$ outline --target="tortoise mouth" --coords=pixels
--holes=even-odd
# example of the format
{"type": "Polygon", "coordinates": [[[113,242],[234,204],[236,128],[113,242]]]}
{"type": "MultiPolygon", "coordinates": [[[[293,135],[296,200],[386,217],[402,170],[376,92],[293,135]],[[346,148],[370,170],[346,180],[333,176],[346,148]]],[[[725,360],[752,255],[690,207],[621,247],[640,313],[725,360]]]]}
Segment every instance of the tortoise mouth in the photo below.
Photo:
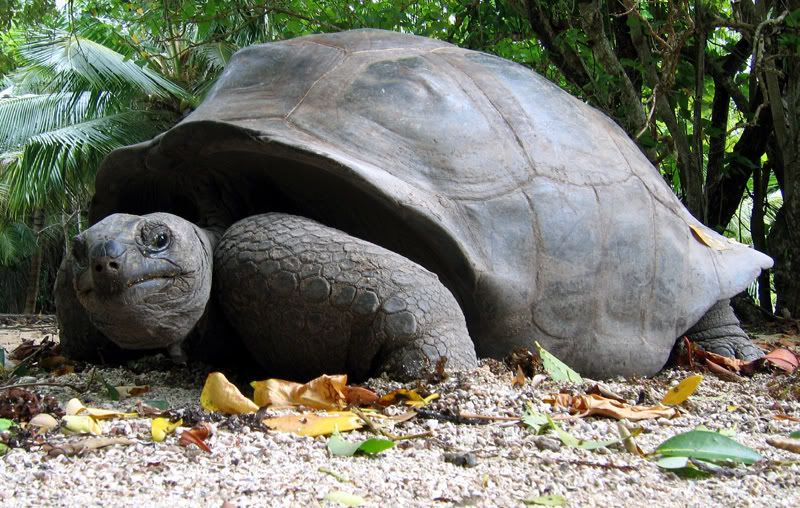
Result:
{"type": "Polygon", "coordinates": [[[138,286],[146,285],[147,283],[157,281],[172,282],[182,274],[176,273],[171,273],[161,274],[157,273],[155,274],[149,274],[140,276],[129,280],[125,286],[129,289],[138,286]]]}

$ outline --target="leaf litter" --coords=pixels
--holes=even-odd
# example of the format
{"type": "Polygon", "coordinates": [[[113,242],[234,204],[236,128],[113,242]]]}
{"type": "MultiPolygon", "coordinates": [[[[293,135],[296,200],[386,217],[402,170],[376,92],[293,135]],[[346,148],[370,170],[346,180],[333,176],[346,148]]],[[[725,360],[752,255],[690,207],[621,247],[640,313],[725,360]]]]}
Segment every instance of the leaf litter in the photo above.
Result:
{"type": "MultiPolygon", "coordinates": [[[[664,435],[659,429],[669,429],[672,425],[669,419],[663,416],[655,418],[655,420],[642,420],[649,423],[643,428],[632,428],[621,421],[622,427],[618,427],[613,436],[598,436],[593,432],[586,438],[586,426],[577,425],[577,420],[567,420],[563,422],[557,422],[554,418],[562,416],[557,411],[553,414],[544,401],[547,393],[552,393],[553,387],[558,386],[563,390],[563,383],[570,383],[571,388],[557,394],[570,397],[570,403],[560,410],[570,412],[571,402],[576,397],[580,400],[584,397],[599,394],[585,393],[576,393],[581,390],[588,392],[596,387],[594,381],[579,382],[572,380],[559,381],[545,380],[540,389],[527,383],[523,386],[512,387],[510,380],[514,377],[512,371],[502,375],[507,376],[506,386],[511,390],[510,394],[514,394],[515,400],[527,400],[547,422],[546,426],[541,425],[541,417],[537,420],[534,412],[527,412],[523,411],[524,406],[517,405],[516,410],[513,405],[482,406],[483,410],[470,406],[469,402],[477,402],[483,395],[478,388],[472,388],[481,384],[476,380],[474,372],[467,378],[460,374],[444,382],[447,386],[440,387],[437,391],[439,398],[430,398],[424,405],[432,410],[430,414],[471,414],[488,418],[498,418],[498,425],[507,423],[513,424],[514,411],[517,415],[517,420],[523,421],[527,424],[539,422],[540,430],[554,435],[568,447],[561,450],[573,448],[579,450],[594,450],[594,453],[598,453],[605,449],[613,450],[598,456],[612,457],[608,453],[615,455],[628,453],[633,455],[620,455],[629,459],[640,456],[632,450],[639,450],[640,454],[650,450],[652,454],[658,448],[662,460],[667,460],[667,465],[671,461],[673,466],[683,465],[684,468],[693,468],[703,474],[719,474],[724,475],[735,461],[730,458],[730,453],[726,452],[714,451],[714,446],[699,447],[701,450],[705,449],[705,453],[710,453],[712,457],[704,456],[687,456],[683,457],[679,455],[665,456],[661,452],[665,452],[670,455],[670,449],[679,449],[673,441],[668,447],[669,439],[662,439],[663,443],[657,447],[650,434],[664,435]],[[493,409],[501,414],[490,414],[485,411],[493,409]],[[508,418],[509,422],[502,422],[503,418],[508,418]],[[645,451],[640,448],[638,441],[642,441],[641,445],[645,451]],[[452,406],[455,401],[458,406],[452,406]]],[[[641,384],[624,385],[618,382],[613,384],[604,392],[599,393],[613,394],[613,396],[598,395],[603,398],[618,404],[626,404],[634,408],[637,404],[631,404],[623,401],[641,398],[641,390],[649,390],[657,398],[651,400],[658,401],[660,397],[679,387],[679,383],[669,388],[664,381],[648,380],[641,384]]],[[[38,446],[49,455],[52,450],[63,450],[53,454],[63,453],[75,456],[83,456],[91,451],[103,449],[100,445],[104,441],[99,441],[80,444],[80,441],[68,441],[72,438],[66,437],[67,441],[60,444],[56,443],[46,443],[38,446]]],[[[705,415],[700,412],[700,407],[709,407],[714,405],[713,397],[700,397],[696,402],[692,403],[693,395],[689,394],[688,399],[677,403],[682,405],[681,413],[674,418],[697,420],[705,420],[705,415]]],[[[372,381],[373,393],[386,394],[393,392],[400,394],[404,390],[409,390],[405,394],[423,389],[416,395],[424,401],[433,392],[419,385],[408,385],[404,387],[384,388],[389,385],[380,383],[376,384],[372,381]]],[[[134,404],[141,408],[148,407],[153,413],[153,417],[159,417],[154,414],[163,409],[150,406],[140,401],[131,402],[125,409],[120,408],[115,410],[100,408],[95,408],[111,412],[105,422],[118,420],[123,421],[130,419],[128,408],[134,404]]],[[[380,439],[363,432],[357,432],[359,437],[347,439],[338,437],[343,441],[359,445],[372,439],[380,439]]],[[[520,495],[516,498],[517,502],[547,497],[541,489],[533,492],[540,495],[520,495]]],[[[593,422],[602,420],[599,413],[595,415],[583,414],[585,410],[578,409],[574,416],[581,415],[582,418],[593,422]]],[[[376,405],[377,411],[386,411],[395,412],[397,404],[407,402],[403,398],[395,396],[393,402],[398,403],[383,410],[382,405],[376,405]]],[[[784,404],[780,409],[781,413],[793,417],[798,415],[797,410],[794,406],[784,404]]],[[[82,408],[78,414],[69,416],[91,416],[88,410],[98,404],[81,404],[82,408]]],[[[765,443],[773,437],[761,436],[753,436],[748,439],[763,443],[759,446],[767,446],[767,450],[772,449],[765,443]]],[[[587,467],[602,467],[594,463],[579,459],[572,458],[563,463],[578,464],[592,464],[587,467]]],[[[747,402],[737,402],[738,409],[734,413],[757,410],[757,408],[748,407],[747,402]]],[[[448,451],[439,456],[441,461],[448,460],[444,455],[455,456],[468,453],[464,451],[448,451]]],[[[250,413],[249,417],[255,417],[249,420],[251,428],[255,428],[261,411],[250,413]]],[[[410,443],[404,450],[410,450],[429,445],[421,443],[410,443]]],[[[95,438],[77,437],[81,440],[90,439],[115,439],[119,436],[106,436],[102,435],[95,438]]],[[[215,413],[206,412],[204,417],[202,413],[198,413],[198,418],[204,418],[216,419],[215,413]]],[[[121,442],[110,441],[106,446],[113,447],[113,445],[127,446],[132,443],[125,444],[121,442]]],[[[724,408],[732,406],[727,400],[720,400],[718,404],[724,408]]],[[[706,388],[706,393],[714,393],[716,387],[710,386],[706,388]]],[[[57,428],[46,434],[57,436],[60,432],[57,428]]],[[[762,408],[769,414],[774,413],[773,408],[766,407],[762,408]]],[[[692,432],[704,432],[725,438],[717,432],[701,431],[692,432]]],[[[360,405],[370,405],[368,396],[366,400],[361,400],[360,405]]],[[[605,467],[629,467],[623,464],[614,464],[605,467]]],[[[370,414],[369,419],[378,420],[380,416],[370,414]]],[[[417,428],[421,423],[416,423],[412,422],[407,424],[417,428]]],[[[529,459],[536,460],[536,455],[534,451],[529,459]]],[[[141,417],[143,411],[137,411],[136,416],[141,417]]],[[[105,413],[94,413],[99,417],[105,416],[105,413]]],[[[764,456],[768,456],[774,452],[765,451],[764,456]]],[[[722,409],[723,414],[731,413],[727,409],[722,409]]],[[[346,396],[344,408],[349,407],[346,396]]],[[[673,432],[673,438],[682,435],[673,432]]],[[[562,496],[570,501],[572,496],[562,496]]],[[[119,383],[115,386],[125,386],[125,383],[119,383]]],[[[403,450],[398,450],[396,454],[403,454],[403,450]]],[[[705,423],[709,424],[716,423],[712,420],[705,423]]],[[[478,369],[487,372],[492,369],[478,369]]],[[[335,404],[342,408],[340,401],[335,404]]],[[[784,436],[788,435],[790,431],[786,430],[784,436]]],[[[555,454],[564,454],[564,451],[560,451],[555,454]]],[[[597,396],[588,398],[598,400],[597,396]]],[[[630,421],[634,421],[630,418],[622,417],[630,421]]],[[[243,414],[239,417],[244,417],[249,415],[243,414]]],[[[107,426],[102,428],[108,432],[107,426]]],[[[377,460],[385,460],[378,456],[377,460]]],[[[222,387],[228,386],[221,382],[222,387]]],[[[249,409],[249,403],[244,405],[249,409]]],[[[303,404],[297,407],[307,407],[303,404]]],[[[787,420],[787,426],[792,420],[787,420]]],[[[188,432],[193,429],[188,429],[183,432],[188,432]]],[[[480,373],[476,377],[481,378],[480,373]]],[[[688,377],[684,373],[683,378],[688,377]]],[[[103,406],[109,405],[103,402],[103,406]]],[[[591,423],[592,429],[595,423],[591,423]]],[[[715,443],[718,449],[719,443],[715,443]]],[[[383,441],[391,442],[389,439],[383,441]]],[[[323,447],[328,448],[325,443],[323,447]]],[[[499,429],[503,427],[493,427],[499,429]]],[[[531,435],[536,435],[532,431],[531,435]]],[[[555,460],[559,460],[556,456],[555,460]]]]}

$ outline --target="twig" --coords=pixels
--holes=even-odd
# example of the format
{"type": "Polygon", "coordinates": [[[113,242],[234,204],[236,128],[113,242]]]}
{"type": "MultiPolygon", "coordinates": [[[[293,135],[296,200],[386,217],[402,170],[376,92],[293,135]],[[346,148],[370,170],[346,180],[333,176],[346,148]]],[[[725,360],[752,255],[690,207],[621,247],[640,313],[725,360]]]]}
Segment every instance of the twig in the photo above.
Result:
{"type": "Polygon", "coordinates": [[[69,388],[77,392],[81,393],[85,391],[87,387],[80,387],[76,385],[69,383],[45,382],[34,382],[32,383],[20,383],[8,385],[4,385],[0,386],[0,390],[6,390],[14,388],[28,387],[45,386],[49,386],[64,387],[69,388]]]}

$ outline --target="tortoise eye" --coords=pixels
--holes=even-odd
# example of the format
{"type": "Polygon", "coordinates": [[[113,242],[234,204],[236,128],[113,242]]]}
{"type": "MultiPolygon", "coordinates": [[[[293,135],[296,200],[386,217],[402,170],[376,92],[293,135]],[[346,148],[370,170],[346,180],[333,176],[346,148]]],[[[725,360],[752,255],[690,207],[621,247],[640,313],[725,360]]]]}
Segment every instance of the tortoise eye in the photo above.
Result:
{"type": "Polygon", "coordinates": [[[165,232],[161,232],[154,236],[152,241],[151,246],[159,250],[161,250],[167,247],[169,243],[169,237],[165,232]]]}
{"type": "Polygon", "coordinates": [[[171,235],[169,230],[166,226],[160,225],[142,228],[142,242],[149,252],[159,252],[164,250],[171,244],[171,235]]]}

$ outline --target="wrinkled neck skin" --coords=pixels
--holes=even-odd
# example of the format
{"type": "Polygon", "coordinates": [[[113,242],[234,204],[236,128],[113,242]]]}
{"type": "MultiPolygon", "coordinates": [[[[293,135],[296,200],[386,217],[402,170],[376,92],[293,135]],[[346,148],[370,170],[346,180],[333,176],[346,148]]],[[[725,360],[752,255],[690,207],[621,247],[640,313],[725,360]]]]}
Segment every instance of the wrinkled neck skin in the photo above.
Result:
{"type": "Polygon", "coordinates": [[[207,231],[179,217],[164,212],[141,216],[114,214],[102,220],[75,238],[71,255],[76,295],[94,325],[109,339],[124,349],[144,349],[167,348],[175,360],[185,361],[180,345],[203,316],[209,303],[213,268],[213,250],[219,236],[213,231],[207,231]]]}

